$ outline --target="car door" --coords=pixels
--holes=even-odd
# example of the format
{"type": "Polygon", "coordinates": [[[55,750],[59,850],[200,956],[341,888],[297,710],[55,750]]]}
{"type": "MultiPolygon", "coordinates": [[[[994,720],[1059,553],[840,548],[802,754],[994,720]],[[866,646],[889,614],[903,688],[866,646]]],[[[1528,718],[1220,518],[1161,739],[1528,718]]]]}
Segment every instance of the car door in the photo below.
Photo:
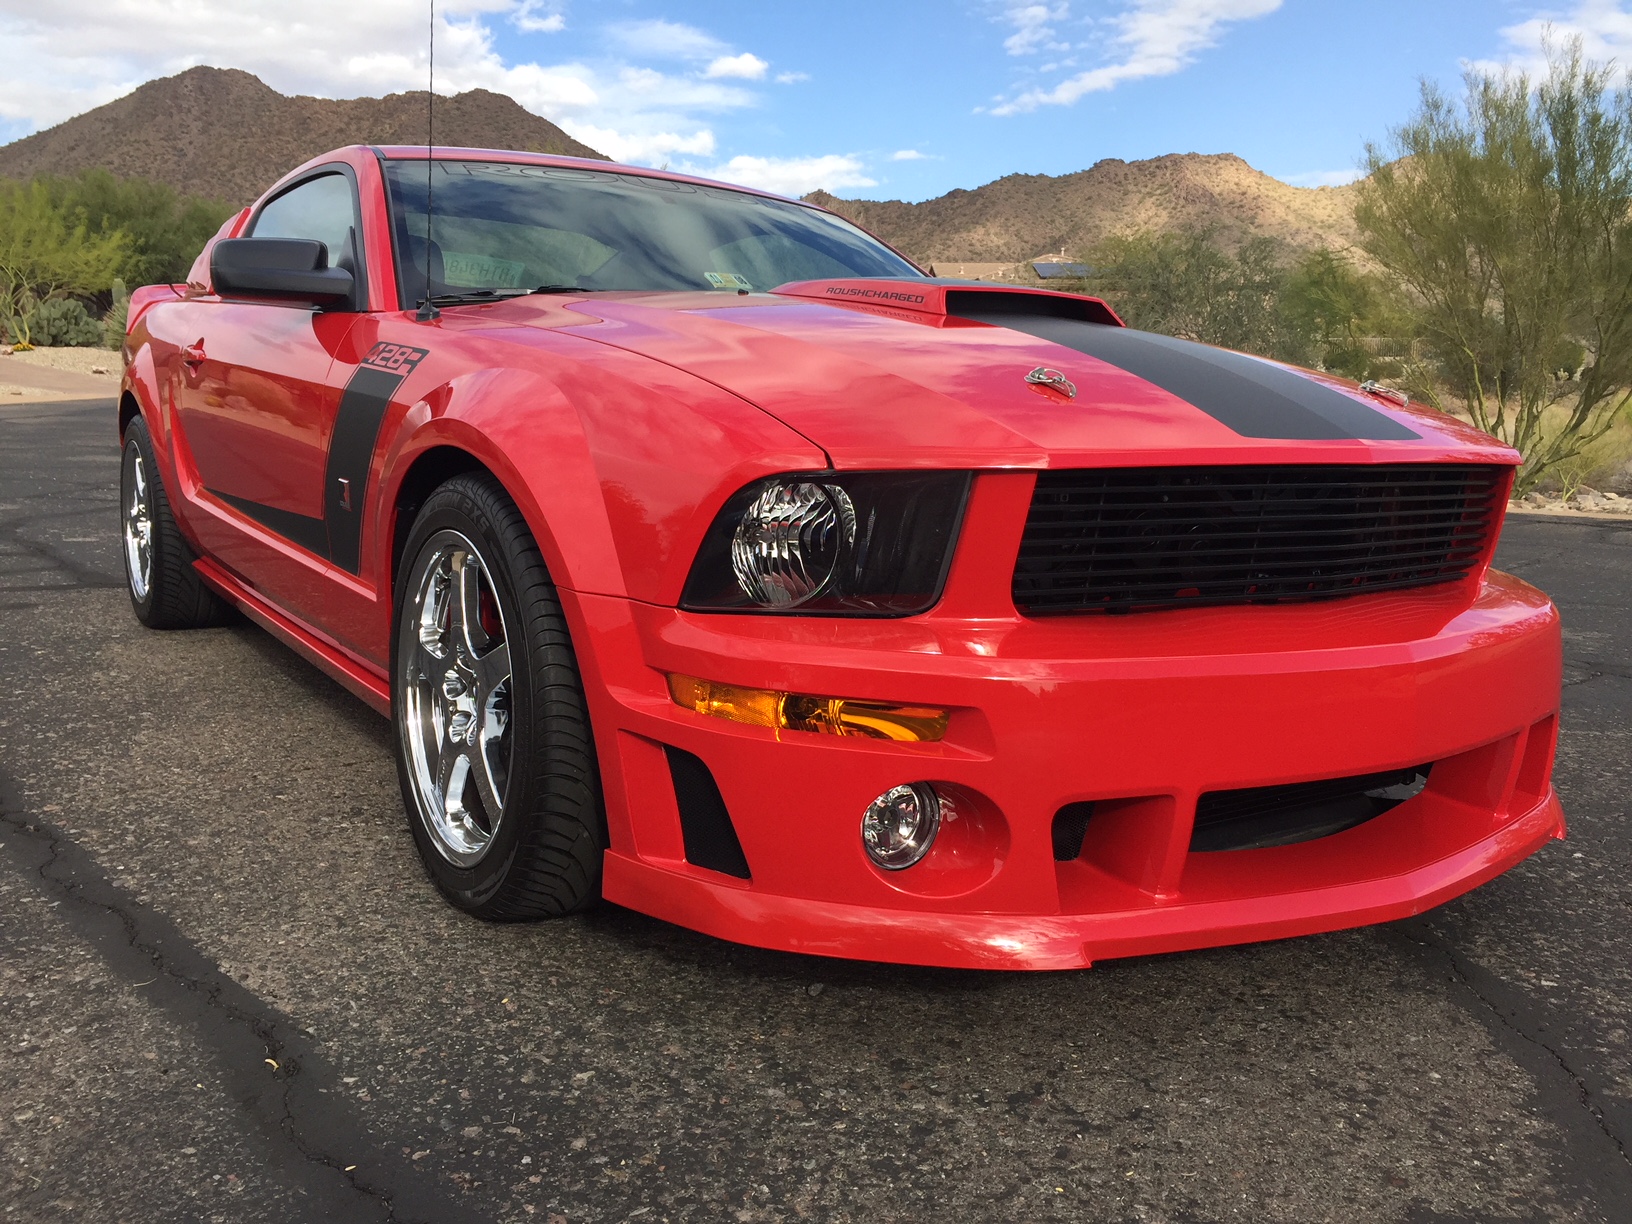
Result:
{"type": "Polygon", "coordinates": [[[318,310],[305,305],[207,298],[196,300],[187,314],[198,335],[182,349],[183,377],[177,404],[181,427],[199,483],[217,511],[209,547],[215,556],[272,601],[291,609],[307,606],[327,567],[329,548],[323,495],[324,471],[339,392],[330,377],[334,357],[367,305],[355,179],[349,166],[333,166],[312,173],[265,203],[251,220],[242,236],[306,238],[324,242],[331,266],[348,267],[357,279],[356,299],[344,306],[318,310]]]}

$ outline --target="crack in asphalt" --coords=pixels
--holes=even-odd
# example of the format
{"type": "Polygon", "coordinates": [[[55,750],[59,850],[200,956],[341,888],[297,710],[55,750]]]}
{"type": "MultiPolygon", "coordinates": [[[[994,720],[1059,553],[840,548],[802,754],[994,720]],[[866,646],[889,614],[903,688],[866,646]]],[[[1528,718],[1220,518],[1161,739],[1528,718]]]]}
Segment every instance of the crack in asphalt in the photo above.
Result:
{"type": "Polygon", "coordinates": [[[1550,1105],[1571,1104],[1570,1108],[1545,1107],[1543,1114],[1558,1123],[1569,1146],[1568,1159],[1561,1161],[1561,1173],[1589,1200],[1605,1208],[1605,1219],[1632,1220],[1632,1152],[1620,1128],[1632,1119],[1618,1119],[1601,1076],[1581,1068],[1564,1049],[1549,1043],[1542,1034],[1552,1025],[1542,1014],[1543,1006],[1529,992],[1474,963],[1432,929],[1426,916],[1400,922],[1394,931],[1422,961],[1437,960],[1449,968],[1451,980],[1479,1006],[1466,1006],[1534,1078],[1541,1096],[1554,1098],[1550,1105]]]}
{"type": "Polygon", "coordinates": [[[50,572],[60,573],[71,580],[69,584],[56,589],[115,589],[124,587],[123,579],[109,578],[106,573],[77,561],[46,544],[30,540],[21,535],[21,528],[29,524],[25,522],[15,522],[0,529],[0,557],[8,546],[16,550],[12,555],[24,555],[36,560],[45,562],[52,567],[50,572]]]}
{"type": "Polygon", "coordinates": [[[9,838],[0,844],[0,858],[61,905],[57,912],[98,954],[117,978],[150,986],[155,971],[162,986],[143,994],[157,1009],[195,1033],[215,1061],[220,1085],[257,1127],[278,1142],[261,1151],[270,1164],[311,1194],[314,1207],[323,1203],[327,1218],[352,1221],[368,1215],[391,1224],[481,1220],[420,1181],[424,1175],[367,1131],[344,1102],[339,1079],[293,1022],[221,971],[169,919],[109,880],[93,856],[53,823],[24,813],[11,787],[0,776],[0,828],[36,850],[37,863],[21,862],[9,838]],[[267,1100],[265,1069],[270,1058],[277,1091],[267,1100]],[[348,1148],[358,1154],[345,1160],[331,1153],[348,1148]]]}

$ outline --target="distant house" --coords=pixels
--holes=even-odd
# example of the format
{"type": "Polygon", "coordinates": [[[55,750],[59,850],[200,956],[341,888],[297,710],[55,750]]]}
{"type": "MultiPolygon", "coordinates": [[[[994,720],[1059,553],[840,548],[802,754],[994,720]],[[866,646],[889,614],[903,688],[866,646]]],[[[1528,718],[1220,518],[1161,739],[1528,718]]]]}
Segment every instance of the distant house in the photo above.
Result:
{"type": "Polygon", "coordinates": [[[1044,280],[1067,279],[1085,279],[1093,274],[1093,269],[1083,263],[1069,262],[1040,261],[1031,263],[1032,269],[1039,278],[1044,280]]]}

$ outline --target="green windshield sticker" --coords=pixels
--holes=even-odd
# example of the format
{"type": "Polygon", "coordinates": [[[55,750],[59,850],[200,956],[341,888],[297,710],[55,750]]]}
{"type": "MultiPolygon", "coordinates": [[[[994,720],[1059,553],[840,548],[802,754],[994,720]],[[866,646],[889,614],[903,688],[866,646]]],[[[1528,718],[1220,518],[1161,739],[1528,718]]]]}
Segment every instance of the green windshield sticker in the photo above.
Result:
{"type": "Polygon", "coordinates": [[[450,287],[467,288],[521,288],[526,265],[520,262],[476,254],[459,252],[444,252],[443,261],[444,268],[443,279],[450,287]]]}
{"type": "Polygon", "coordinates": [[[745,290],[752,290],[752,285],[745,277],[732,273],[707,272],[703,275],[714,289],[745,290]]]}

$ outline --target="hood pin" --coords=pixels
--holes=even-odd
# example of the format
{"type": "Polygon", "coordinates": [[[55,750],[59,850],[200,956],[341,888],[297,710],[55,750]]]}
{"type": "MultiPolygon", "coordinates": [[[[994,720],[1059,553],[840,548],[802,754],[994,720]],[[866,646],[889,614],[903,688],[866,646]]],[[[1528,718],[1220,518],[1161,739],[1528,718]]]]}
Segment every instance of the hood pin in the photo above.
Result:
{"type": "Polygon", "coordinates": [[[1064,374],[1056,370],[1044,367],[1037,367],[1025,375],[1025,381],[1031,385],[1048,388],[1059,392],[1069,399],[1074,399],[1077,394],[1077,387],[1064,374]]]}

